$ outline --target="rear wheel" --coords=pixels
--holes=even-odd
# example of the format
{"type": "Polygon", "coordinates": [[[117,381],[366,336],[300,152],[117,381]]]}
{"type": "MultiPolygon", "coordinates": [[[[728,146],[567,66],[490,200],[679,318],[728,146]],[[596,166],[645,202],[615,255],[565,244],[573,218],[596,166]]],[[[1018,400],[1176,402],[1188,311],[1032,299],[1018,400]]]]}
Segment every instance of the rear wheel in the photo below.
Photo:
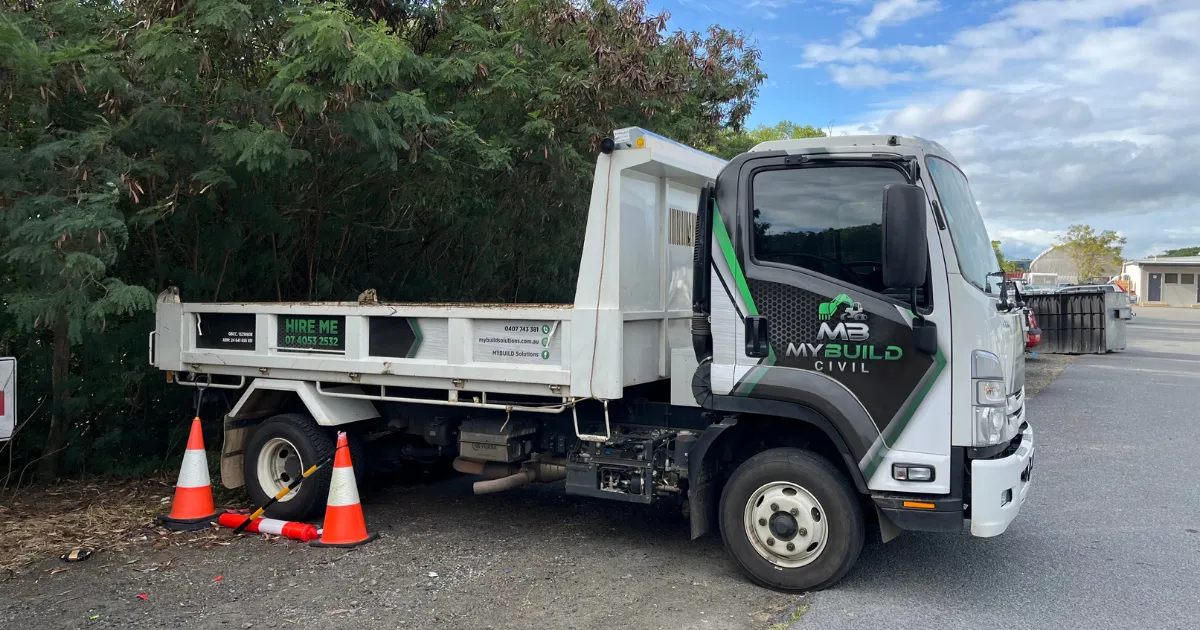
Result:
{"type": "Polygon", "coordinates": [[[863,517],[850,482],[828,461],[808,451],[794,448],[778,448],[757,454],[738,467],[725,485],[721,498],[720,519],[722,537],[733,558],[751,578],[762,585],[788,591],[820,590],[833,585],[849,571],[860,553],[865,535],[863,517]]]}
{"type": "MultiPolygon", "coordinates": [[[[304,470],[334,452],[335,440],[328,430],[320,426],[310,417],[300,414],[280,414],[269,419],[259,426],[247,443],[244,460],[245,486],[255,506],[262,506],[290,483],[300,478],[304,470]]],[[[294,521],[304,521],[319,517],[327,499],[331,470],[329,464],[314,473],[289,494],[266,510],[265,515],[271,518],[294,521]]]]}

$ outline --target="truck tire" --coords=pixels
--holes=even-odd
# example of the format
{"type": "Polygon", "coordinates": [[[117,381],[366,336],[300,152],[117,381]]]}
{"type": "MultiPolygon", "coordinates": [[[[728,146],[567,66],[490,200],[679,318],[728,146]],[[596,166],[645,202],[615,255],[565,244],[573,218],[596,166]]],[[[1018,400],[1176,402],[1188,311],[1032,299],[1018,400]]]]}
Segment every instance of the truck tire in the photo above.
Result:
{"type": "MultiPolygon", "coordinates": [[[[330,431],[318,425],[309,415],[290,413],[273,416],[257,428],[246,445],[244,460],[245,486],[255,507],[262,506],[291,481],[300,476],[305,469],[333,452],[336,442],[330,431]]],[[[314,473],[288,495],[264,511],[267,517],[292,521],[303,521],[320,518],[327,499],[332,467],[327,465],[314,473]]]]}
{"type": "Polygon", "coordinates": [[[765,451],[750,458],[737,468],[724,487],[720,503],[720,529],[726,547],[740,567],[756,582],[770,588],[796,592],[821,590],[838,582],[854,564],[862,548],[865,535],[864,519],[852,485],[837,468],[816,454],[797,448],[778,448],[765,451]]]}

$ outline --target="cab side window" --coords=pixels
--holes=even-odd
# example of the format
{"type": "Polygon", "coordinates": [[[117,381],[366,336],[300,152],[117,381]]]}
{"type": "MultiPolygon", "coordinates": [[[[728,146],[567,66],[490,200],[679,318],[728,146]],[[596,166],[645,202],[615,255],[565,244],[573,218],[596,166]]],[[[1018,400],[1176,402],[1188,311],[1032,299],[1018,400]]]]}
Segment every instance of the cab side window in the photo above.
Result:
{"type": "Polygon", "coordinates": [[[752,175],[753,232],[751,240],[752,256],[757,264],[798,268],[835,279],[877,293],[886,293],[882,280],[882,203],[884,187],[891,183],[908,183],[902,171],[886,166],[831,166],[764,170],[752,175]]]}

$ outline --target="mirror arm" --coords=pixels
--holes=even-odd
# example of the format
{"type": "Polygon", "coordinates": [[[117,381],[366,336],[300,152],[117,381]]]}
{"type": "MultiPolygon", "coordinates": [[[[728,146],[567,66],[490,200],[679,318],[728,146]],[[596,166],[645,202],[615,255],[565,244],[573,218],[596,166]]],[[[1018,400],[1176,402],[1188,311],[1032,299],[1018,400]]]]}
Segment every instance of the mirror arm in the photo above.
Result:
{"type": "Polygon", "coordinates": [[[1000,271],[987,273],[988,277],[1000,277],[1001,279],[999,299],[997,305],[997,310],[1003,312],[1011,311],[1013,305],[1009,303],[1008,296],[1008,282],[1005,277],[1006,273],[1002,270],[1000,271]]]}

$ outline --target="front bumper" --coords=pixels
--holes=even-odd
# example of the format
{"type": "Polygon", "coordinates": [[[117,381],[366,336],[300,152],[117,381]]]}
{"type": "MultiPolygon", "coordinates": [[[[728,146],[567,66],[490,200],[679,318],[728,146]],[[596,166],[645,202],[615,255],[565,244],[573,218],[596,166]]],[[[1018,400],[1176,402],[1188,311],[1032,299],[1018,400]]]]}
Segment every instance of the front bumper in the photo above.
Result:
{"type": "Polygon", "coordinates": [[[1002,534],[1016,517],[1028,494],[1033,461],[1034,447],[1032,428],[1026,422],[1019,433],[1020,440],[1015,449],[1007,449],[1004,455],[993,459],[978,459],[970,462],[971,479],[970,508],[970,531],[973,536],[990,537],[1002,534]]]}

